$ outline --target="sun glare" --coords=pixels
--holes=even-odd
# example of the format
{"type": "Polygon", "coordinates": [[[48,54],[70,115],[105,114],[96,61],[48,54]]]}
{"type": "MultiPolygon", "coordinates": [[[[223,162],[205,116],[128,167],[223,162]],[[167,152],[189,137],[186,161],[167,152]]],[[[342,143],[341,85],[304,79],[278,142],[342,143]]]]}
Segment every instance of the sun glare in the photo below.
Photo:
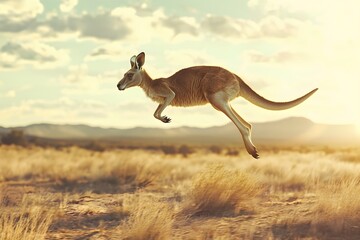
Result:
{"type": "Polygon", "coordinates": [[[356,133],[359,135],[360,135],[360,120],[358,120],[355,124],[356,133]]]}

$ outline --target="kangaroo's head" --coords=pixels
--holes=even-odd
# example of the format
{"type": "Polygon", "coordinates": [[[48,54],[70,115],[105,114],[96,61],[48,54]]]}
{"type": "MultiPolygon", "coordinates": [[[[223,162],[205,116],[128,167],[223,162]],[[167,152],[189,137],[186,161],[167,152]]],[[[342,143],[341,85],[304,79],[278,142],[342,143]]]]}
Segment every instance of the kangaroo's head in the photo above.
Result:
{"type": "Polygon", "coordinates": [[[124,90],[131,87],[140,85],[142,81],[141,71],[143,64],[144,66],[145,58],[145,54],[146,53],[142,52],[136,56],[135,54],[130,60],[131,68],[125,73],[123,78],[121,79],[117,85],[118,90],[124,90]]]}

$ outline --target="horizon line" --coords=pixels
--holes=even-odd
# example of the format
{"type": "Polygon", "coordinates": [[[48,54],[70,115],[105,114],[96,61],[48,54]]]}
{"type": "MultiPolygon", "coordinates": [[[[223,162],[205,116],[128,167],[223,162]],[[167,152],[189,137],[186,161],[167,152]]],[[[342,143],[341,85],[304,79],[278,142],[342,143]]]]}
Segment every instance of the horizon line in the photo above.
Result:
{"type": "MultiPolygon", "coordinates": [[[[38,122],[21,125],[14,126],[10,126],[0,125],[1,128],[22,128],[31,126],[36,125],[46,125],[69,126],[86,126],[96,128],[110,129],[112,128],[117,129],[121,129],[126,130],[124,129],[146,128],[169,129],[182,128],[186,127],[191,128],[204,128],[202,129],[208,128],[225,126],[226,125],[231,124],[231,121],[228,122],[220,125],[213,125],[205,127],[195,126],[186,125],[169,127],[145,126],[122,127],[110,126],[103,126],[95,125],[87,123],[65,123],[43,122],[38,122]]],[[[306,117],[300,116],[291,116],[289,117],[281,118],[273,120],[265,121],[255,121],[250,123],[253,124],[259,124],[275,122],[292,119],[302,119],[310,122],[314,124],[329,125],[345,126],[347,125],[352,126],[356,126],[356,123],[330,123],[316,122],[306,117]]]]}

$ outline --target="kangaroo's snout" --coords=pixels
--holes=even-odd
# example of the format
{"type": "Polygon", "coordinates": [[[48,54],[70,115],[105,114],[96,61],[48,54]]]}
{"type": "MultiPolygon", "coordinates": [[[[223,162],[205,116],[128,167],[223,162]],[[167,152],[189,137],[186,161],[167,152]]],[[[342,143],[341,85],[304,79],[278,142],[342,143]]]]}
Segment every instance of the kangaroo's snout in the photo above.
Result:
{"type": "Polygon", "coordinates": [[[126,88],[123,86],[122,87],[120,83],[118,83],[117,86],[118,90],[122,91],[123,90],[126,88]]]}

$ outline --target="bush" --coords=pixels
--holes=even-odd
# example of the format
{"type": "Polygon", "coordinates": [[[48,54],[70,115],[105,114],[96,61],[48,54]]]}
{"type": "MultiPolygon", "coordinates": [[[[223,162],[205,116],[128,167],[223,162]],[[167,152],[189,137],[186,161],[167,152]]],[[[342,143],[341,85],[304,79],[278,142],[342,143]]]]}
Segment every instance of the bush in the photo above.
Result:
{"type": "Polygon", "coordinates": [[[102,152],[106,150],[106,146],[103,144],[97,141],[91,141],[91,142],[84,146],[83,148],[89,150],[98,152],[102,152]]]}
{"type": "Polygon", "coordinates": [[[178,153],[182,155],[184,157],[188,157],[188,155],[192,154],[194,152],[193,149],[186,145],[181,145],[178,150],[178,153]]]}
{"type": "Polygon", "coordinates": [[[194,178],[192,186],[188,195],[188,204],[184,211],[188,210],[194,214],[211,215],[222,214],[230,211],[234,213],[244,207],[243,203],[248,200],[251,199],[260,192],[260,187],[257,181],[247,174],[241,171],[229,170],[225,169],[222,165],[214,165],[194,178]]]}
{"type": "Polygon", "coordinates": [[[28,142],[26,138],[23,130],[12,129],[11,132],[2,137],[2,143],[6,145],[15,145],[26,146],[28,142]]]}
{"type": "Polygon", "coordinates": [[[124,239],[139,240],[147,239],[150,240],[164,240],[171,239],[172,227],[174,220],[173,208],[169,206],[169,204],[150,199],[140,199],[133,210],[131,211],[130,216],[127,222],[124,227],[125,230],[123,234],[127,237],[124,239]]]}
{"type": "Polygon", "coordinates": [[[164,154],[169,155],[173,155],[177,154],[177,150],[175,146],[169,145],[163,145],[165,146],[161,146],[160,148],[163,152],[164,154]]]}
{"type": "Polygon", "coordinates": [[[218,146],[214,145],[211,146],[207,149],[212,153],[219,154],[221,154],[222,150],[222,148],[218,146]]]}
{"type": "Polygon", "coordinates": [[[235,149],[228,149],[226,153],[227,156],[238,156],[239,155],[239,151],[235,149]]]}

